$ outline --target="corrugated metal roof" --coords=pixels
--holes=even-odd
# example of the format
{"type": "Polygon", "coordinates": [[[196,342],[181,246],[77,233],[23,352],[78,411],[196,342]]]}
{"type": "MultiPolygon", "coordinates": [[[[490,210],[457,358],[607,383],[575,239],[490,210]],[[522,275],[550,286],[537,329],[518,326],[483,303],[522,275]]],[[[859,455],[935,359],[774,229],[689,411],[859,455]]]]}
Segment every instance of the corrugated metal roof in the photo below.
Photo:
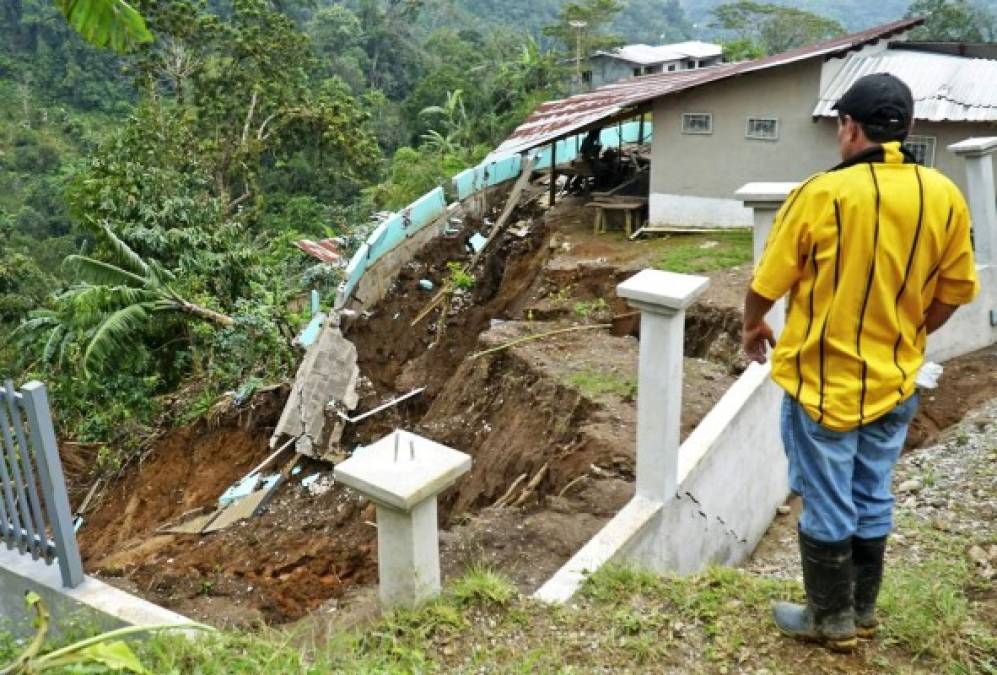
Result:
{"type": "Polygon", "coordinates": [[[685,42],[656,46],[641,44],[627,45],[612,51],[600,51],[596,55],[619,59],[630,63],[642,65],[654,65],[666,62],[688,58],[704,58],[722,55],[722,49],[720,45],[698,41],[689,41],[685,42]]]}
{"type": "Polygon", "coordinates": [[[542,104],[491,155],[495,156],[523,152],[570,134],[647,101],[708,83],[751,72],[776,67],[811,58],[839,55],[909,30],[924,22],[923,18],[901,20],[817,44],[754,61],[720,65],[701,69],[649,75],[607,85],[588,93],[542,104]]]}
{"type": "Polygon", "coordinates": [[[857,79],[867,74],[890,73],[901,79],[911,88],[915,101],[915,119],[927,121],[997,121],[997,61],[906,50],[890,50],[878,55],[863,57],[854,54],[846,60],[840,71],[822,93],[813,116],[834,117],[837,113],[831,109],[833,105],[857,79]]]}

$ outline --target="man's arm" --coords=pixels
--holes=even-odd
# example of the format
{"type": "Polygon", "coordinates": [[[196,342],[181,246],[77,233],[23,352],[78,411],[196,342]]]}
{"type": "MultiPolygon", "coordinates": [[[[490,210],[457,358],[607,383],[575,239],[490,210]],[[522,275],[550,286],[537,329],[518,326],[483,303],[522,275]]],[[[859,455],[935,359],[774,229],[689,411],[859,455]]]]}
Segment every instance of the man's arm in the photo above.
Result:
{"type": "Polygon", "coordinates": [[[745,299],[744,316],[742,330],[742,347],[747,356],[753,361],[763,364],[766,362],[766,344],[775,347],[775,340],[772,330],[764,320],[765,316],[775,303],[749,288],[745,299]]]}
{"type": "Polygon", "coordinates": [[[945,303],[934,298],[925,315],[925,324],[928,335],[940,328],[948,321],[958,308],[958,306],[945,303]]]}

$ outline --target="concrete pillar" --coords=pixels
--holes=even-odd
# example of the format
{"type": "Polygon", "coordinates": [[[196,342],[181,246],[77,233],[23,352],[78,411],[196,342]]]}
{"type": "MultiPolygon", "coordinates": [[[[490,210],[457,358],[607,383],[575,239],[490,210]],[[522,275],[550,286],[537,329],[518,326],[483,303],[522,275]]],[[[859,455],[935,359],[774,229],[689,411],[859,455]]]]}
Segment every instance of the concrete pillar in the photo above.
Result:
{"type": "Polygon", "coordinates": [[[628,300],[631,306],[641,311],[641,322],[637,398],[638,418],[637,441],[637,496],[665,503],[674,496],[677,485],[677,475],[683,376],[683,348],[685,309],[699,297],[709,284],[709,278],[646,269],[618,286],[618,295],[628,300]]]}
{"type": "Polygon", "coordinates": [[[337,465],[334,470],[335,479],[372,500],[377,505],[379,593],[382,604],[386,606],[412,606],[439,593],[441,589],[436,495],[449,487],[472,466],[470,456],[411,433],[397,431],[370,446],[357,450],[351,458],[337,465]]]}
{"type": "Polygon", "coordinates": [[[970,138],[947,147],[950,151],[963,157],[966,162],[968,195],[967,201],[970,208],[973,224],[973,234],[977,265],[997,265],[997,197],[995,191],[992,154],[997,148],[997,137],[984,137],[980,138],[970,138]]]}
{"type": "MultiPolygon", "coordinates": [[[[777,182],[773,183],[749,183],[740,188],[734,195],[743,202],[744,206],[753,210],[754,217],[753,240],[753,259],[756,265],[760,260],[773,225],[776,214],[790,193],[799,184],[792,182],[777,182]]],[[[786,308],[785,298],[780,298],[766,317],[775,337],[779,336],[785,324],[786,308]]]]}

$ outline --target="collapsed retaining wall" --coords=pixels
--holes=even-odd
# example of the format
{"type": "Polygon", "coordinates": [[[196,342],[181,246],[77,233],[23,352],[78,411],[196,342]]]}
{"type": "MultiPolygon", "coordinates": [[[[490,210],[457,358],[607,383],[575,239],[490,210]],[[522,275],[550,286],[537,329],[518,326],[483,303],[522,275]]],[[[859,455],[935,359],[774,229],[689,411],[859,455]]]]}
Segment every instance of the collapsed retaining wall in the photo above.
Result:
{"type": "MultiPolygon", "coordinates": [[[[344,308],[352,298],[365,307],[383,298],[401,266],[410,261],[419,249],[446,229],[451,218],[459,216],[464,209],[482,211],[480,202],[494,189],[518,178],[524,166],[523,156],[517,155],[487,158],[480,165],[463,171],[452,178],[452,188],[457,200],[448,206],[443,188],[438,187],[381,223],[370,235],[351,260],[345,271],[345,279],[337,290],[336,309],[344,308]]],[[[630,122],[601,130],[600,138],[603,147],[649,142],[653,131],[650,123],[630,122]]],[[[583,135],[577,135],[556,142],[554,152],[558,164],[575,160],[579,156],[583,135]]],[[[550,169],[552,149],[548,146],[531,152],[534,171],[550,169]]]]}

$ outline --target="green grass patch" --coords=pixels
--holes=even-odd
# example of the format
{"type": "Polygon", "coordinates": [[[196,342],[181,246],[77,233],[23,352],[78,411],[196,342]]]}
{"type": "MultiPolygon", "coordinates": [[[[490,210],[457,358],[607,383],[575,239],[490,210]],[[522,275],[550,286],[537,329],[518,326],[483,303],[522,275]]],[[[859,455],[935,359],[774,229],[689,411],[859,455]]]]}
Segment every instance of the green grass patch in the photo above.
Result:
{"type": "Polygon", "coordinates": [[[625,398],[635,398],[637,388],[636,379],[628,378],[612,372],[593,370],[583,370],[570,374],[566,379],[567,383],[576,388],[584,394],[590,397],[596,397],[610,394],[625,398]]]}
{"type": "MultiPolygon", "coordinates": [[[[694,576],[679,577],[611,564],[591,576],[571,604],[552,607],[518,595],[509,581],[487,567],[475,566],[448,587],[442,596],[416,608],[392,611],[368,626],[335,633],[330,640],[303,648],[300,637],[288,630],[263,628],[255,632],[220,632],[190,641],[176,634],[162,634],[132,645],[147,669],[158,674],[217,674],[498,672],[508,673],[561,672],[737,672],[741,669],[799,673],[817,672],[799,664],[800,655],[812,649],[816,663],[833,663],[836,657],[779,636],[770,622],[770,603],[778,599],[803,600],[799,582],[755,575],[740,570],[716,567],[694,576]]],[[[993,673],[988,660],[997,650],[993,635],[975,617],[963,590],[972,578],[965,560],[948,549],[955,541],[925,530],[929,559],[891,567],[883,596],[883,636],[855,658],[859,673],[863,664],[887,672],[906,672],[898,663],[913,666],[912,672],[993,673]]],[[[9,636],[0,631],[0,668],[19,650],[9,636]]]]}
{"type": "Polygon", "coordinates": [[[748,264],[752,261],[752,232],[738,230],[734,231],[703,234],[673,235],[661,245],[659,254],[654,264],[657,269],[680,273],[702,273],[735,267],[748,264]]]}
{"type": "Polygon", "coordinates": [[[976,582],[969,561],[964,553],[970,541],[964,536],[942,532],[908,517],[903,519],[899,528],[910,540],[917,540],[929,551],[926,556],[912,564],[895,564],[888,566],[879,603],[883,618],[881,630],[885,639],[901,646],[916,658],[927,656],[947,665],[947,672],[956,673],[982,672],[997,673],[997,633],[974,618],[967,592],[976,582]]]}
{"type": "Polygon", "coordinates": [[[507,606],[516,595],[516,589],[508,580],[493,570],[483,566],[476,565],[471,567],[463,577],[457,580],[449,590],[449,594],[459,606],[463,607],[476,605],[483,606],[507,606]]]}

